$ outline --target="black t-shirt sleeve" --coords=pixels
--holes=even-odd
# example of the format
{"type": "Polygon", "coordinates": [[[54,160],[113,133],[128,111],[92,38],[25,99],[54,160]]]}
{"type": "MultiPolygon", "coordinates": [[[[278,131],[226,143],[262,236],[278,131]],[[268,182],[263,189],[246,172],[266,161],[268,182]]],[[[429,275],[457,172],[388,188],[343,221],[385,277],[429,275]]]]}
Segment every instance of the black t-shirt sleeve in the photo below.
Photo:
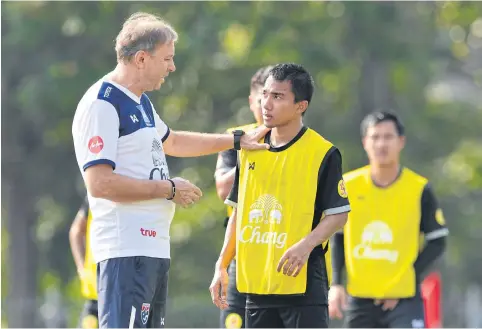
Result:
{"type": "Polygon", "coordinates": [[[236,167],[234,182],[230,192],[226,200],[225,199],[225,204],[233,207],[237,207],[238,197],[239,177],[239,164],[237,164],[236,167]]]}
{"type": "Polygon", "coordinates": [[[343,270],[345,266],[345,256],[344,239],[344,235],[343,231],[339,231],[332,236],[330,240],[331,251],[332,261],[332,284],[337,285],[341,285],[343,282],[343,270]]]}
{"type": "Polygon", "coordinates": [[[237,162],[237,151],[234,149],[229,149],[231,150],[226,150],[219,153],[219,160],[218,167],[216,170],[216,174],[223,174],[227,172],[236,166],[237,162]]]}
{"type": "Polygon", "coordinates": [[[328,152],[321,164],[319,171],[315,209],[318,214],[325,214],[325,216],[348,212],[350,211],[350,206],[342,174],[342,158],[338,149],[333,146],[328,152]]]}
{"type": "Polygon", "coordinates": [[[421,202],[421,213],[420,230],[425,236],[425,240],[432,240],[447,236],[448,234],[448,230],[446,226],[442,211],[439,206],[437,200],[433,191],[430,185],[431,184],[427,184],[424,189],[422,193],[421,202]]]}
{"type": "Polygon", "coordinates": [[[88,197],[86,196],[80,208],[79,209],[78,213],[82,214],[85,220],[87,220],[88,216],[89,208],[89,204],[88,197]]]}

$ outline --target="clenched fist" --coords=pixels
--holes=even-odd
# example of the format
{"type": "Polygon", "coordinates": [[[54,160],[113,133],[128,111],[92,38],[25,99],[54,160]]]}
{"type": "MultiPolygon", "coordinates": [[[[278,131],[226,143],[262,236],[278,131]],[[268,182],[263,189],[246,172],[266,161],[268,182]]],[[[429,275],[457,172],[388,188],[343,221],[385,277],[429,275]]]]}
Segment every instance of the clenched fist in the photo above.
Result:
{"type": "Polygon", "coordinates": [[[198,201],[202,195],[202,191],[198,187],[187,180],[179,177],[177,177],[172,179],[175,185],[176,192],[174,197],[172,201],[180,205],[185,208],[192,205],[198,201]]]}

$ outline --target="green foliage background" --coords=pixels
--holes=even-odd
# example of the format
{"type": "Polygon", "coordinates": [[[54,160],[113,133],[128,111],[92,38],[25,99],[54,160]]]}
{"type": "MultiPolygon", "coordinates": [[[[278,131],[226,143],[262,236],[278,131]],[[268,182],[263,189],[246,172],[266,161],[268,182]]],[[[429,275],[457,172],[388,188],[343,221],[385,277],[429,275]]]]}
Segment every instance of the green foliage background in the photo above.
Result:
{"type": "MultiPolygon", "coordinates": [[[[78,281],[68,245],[68,229],[85,193],[74,156],[71,133],[72,117],[80,97],[91,84],[115,66],[114,40],[124,19],[135,11],[142,10],[162,15],[178,30],[180,37],[176,50],[177,69],[160,91],[149,94],[160,115],[172,129],[219,132],[231,126],[252,122],[247,101],[250,77],[260,66],[285,61],[303,63],[314,76],[318,88],[304,122],[338,145],[343,154],[345,171],[366,164],[359,138],[359,122],[365,114],[377,108],[391,108],[399,113],[407,126],[408,144],[404,154],[404,164],[429,178],[435,187],[451,231],[449,247],[441,267],[444,279],[444,312],[446,325],[462,326],[467,323],[457,310],[464,301],[463,293],[471,284],[482,285],[482,257],[477,247],[482,243],[481,205],[482,169],[482,61],[482,6],[475,2],[215,2],[2,2],[2,325],[16,327],[49,326],[75,326],[82,303],[78,281]],[[24,306],[29,310],[24,312],[17,311],[24,306]]],[[[168,158],[172,174],[188,178],[203,188],[206,197],[194,209],[178,211],[172,227],[173,247],[169,308],[166,325],[170,327],[212,327],[217,325],[218,313],[210,301],[208,290],[214,263],[222,241],[224,208],[215,193],[213,176],[215,156],[187,159],[168,158]]]]}

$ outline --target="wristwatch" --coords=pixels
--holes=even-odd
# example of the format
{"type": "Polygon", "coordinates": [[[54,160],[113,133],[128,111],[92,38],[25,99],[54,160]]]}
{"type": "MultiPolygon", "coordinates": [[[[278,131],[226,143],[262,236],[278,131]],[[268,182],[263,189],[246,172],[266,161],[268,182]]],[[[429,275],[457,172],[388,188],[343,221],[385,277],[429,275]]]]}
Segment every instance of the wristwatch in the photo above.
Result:
{"type": "Polygon", "coordinates": [[[234,149],[237,150],[241,150],[241,145],[240,143],[241,137],[246,133],[242,130],[235,130],[232,132],[234,136],[234,149]]]}

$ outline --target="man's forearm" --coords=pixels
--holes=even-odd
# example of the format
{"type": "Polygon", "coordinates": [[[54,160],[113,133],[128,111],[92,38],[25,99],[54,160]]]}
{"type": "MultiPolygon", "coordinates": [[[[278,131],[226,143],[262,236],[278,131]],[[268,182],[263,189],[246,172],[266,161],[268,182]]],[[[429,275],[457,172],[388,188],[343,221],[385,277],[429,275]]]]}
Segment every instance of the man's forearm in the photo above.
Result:
{"type": "Polygon", "coordinates": [[[82,270],[84,266],[85,248],[85,236],[84,236],[80,234],[76,234],[75,232],[71,232],[69,237],[71,248],[71,250],[76,266],[78,272],[82,270]]]}
{"type": "Polygon", "coordinates": [[[342,285],[343,270],[345,266],[344,240],[344,236],[343,232],[336,232],[330,240],[330,246],[332,258],[332,285],[342,285]]]}
{"type": "Polygon", "coordinates": [[[340,213],[342,214],[329,215],[322,219],[316,227],[310,234],[305,237],[305,241],[306,241],[312,249],[319,245],[326,241],[336,232],[343,228],[347,220],[348,213],[340,213]]]}
{"type": "Polygon", "coordinates": [[[216,264],[216,268],[220,268],[224,269],[227,268],[230,263],[234,258],[236,254],[236,228],[237,212],[235,208],[229,220],[225,233],[225,237],[222,249],[220,255],[216,264]]]}
{"type": "Polygon", "coordinates": [[[421,282],[425,271],[431,266],[436,259],[442,255],[446,247],[446,238],[442,237],[434,240],[429,240],[424,248],[418,256],[414,264],[414,268],[416,273],[417,281],[421,282]]]}
{"type": "Polygon", "coordinates": [[[171,133],[167,140],[167,143],[164,148],[167,155],[181,157],[194,157],[212,154],[233,148],[234,146],[234,137],[230,134],[214,134],[179,131],[171,131],[171,133]],[[169,139],[173,139],[170,143],[169,139]]]}
{"type": "Polygon", "coordinates": [[[228,196],[233,184],[235,176],[236,167],[233,168],[227,172],[217,175],[216,176],[216,186],[218,195],[220,199],[224,201],[227,197],[228,196]]]}
{"type": "Polygon", "coordinates": [[[133,202],[149,200],[161,198],[167,198],[171,196],[172,190],[172,186],[170,182],[165,180],[160,181],[136,179],[113,173],[111,168],[110,172],[104,171],[101,173],[94,173],[89,171],[95,170],[95,166],[86,170],[86,183],[88,191],[93,197],[105,199],[115,202],[133,202]]]}

